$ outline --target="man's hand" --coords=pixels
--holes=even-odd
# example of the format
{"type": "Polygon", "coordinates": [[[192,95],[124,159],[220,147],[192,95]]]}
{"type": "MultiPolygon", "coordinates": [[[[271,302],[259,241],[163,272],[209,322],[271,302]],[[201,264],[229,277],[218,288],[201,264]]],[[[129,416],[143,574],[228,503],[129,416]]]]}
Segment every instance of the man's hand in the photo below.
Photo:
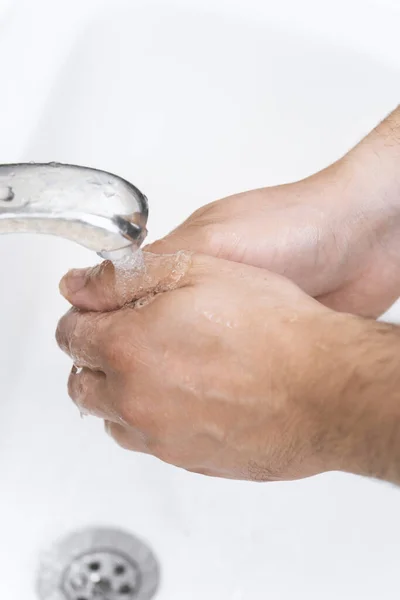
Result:
{"type": "Polygon", "coordinates": [[[73,309],[59,322],[57,341],[76,363],[69,380],[69,393],[82,412],[104,418],[108,432],[124,448],[153,454],[164,460],[192,471],[229,478],[261,480],[297,479],[336,468],[399,481],[400,437],[400,405],[397,399],[399,336],[395,327],[336,313],[312,299],[286,278],[257,268],[200,255],[156,256],[145,252],[146,268],[142,273],[116,272],[109,262],[94,269],[65,276],[60,288],[71,302],[85,311],[109,310],[115,312],[84,312],[73,309]]]}
{"type": "Polygon", "coordinates": [[[284,275],[295,282],[309,294],[335,309],[375,317],[385,311],[400,295],[400,108],[385,121],[342,160],[314,176],[293,184],[258,190],[223,199],[203,207],[165,238],[147,248],[157,253],[171,253],[185,249],[268,269],[284,275]]]}

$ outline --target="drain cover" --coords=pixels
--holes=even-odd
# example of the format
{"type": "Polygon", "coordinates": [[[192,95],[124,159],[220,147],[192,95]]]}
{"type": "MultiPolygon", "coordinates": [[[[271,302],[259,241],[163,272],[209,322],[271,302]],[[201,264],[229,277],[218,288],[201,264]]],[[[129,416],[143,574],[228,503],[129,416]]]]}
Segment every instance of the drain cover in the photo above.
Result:
{"type": "Polygon", "coordinates": [[[43,558],[40,568],[37,583],[37,593],[40,600],[149,600],[154,597],[159,581],[159,569],[158,564],[152,552],[142,541],[123,531],[111,529],[93,528],[74,533],[58,542],[43,558]]]}

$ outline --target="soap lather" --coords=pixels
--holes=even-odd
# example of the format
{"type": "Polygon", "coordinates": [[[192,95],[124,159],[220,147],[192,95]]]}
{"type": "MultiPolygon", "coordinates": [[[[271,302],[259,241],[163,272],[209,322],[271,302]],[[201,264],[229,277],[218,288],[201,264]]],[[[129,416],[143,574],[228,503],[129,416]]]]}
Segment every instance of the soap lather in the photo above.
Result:
{"type": "Polygon", "coordinates": [[[19,164],[0,165],[0,234],[15,233],[29,233],[50,234],[68,239],[96,252],[103,258],[113,258],[140,247],[147,234],[148,205],[147,198],[135,186],[123,179],[107,172],[85,167],[55,163],[22,163],[19,164]]]}

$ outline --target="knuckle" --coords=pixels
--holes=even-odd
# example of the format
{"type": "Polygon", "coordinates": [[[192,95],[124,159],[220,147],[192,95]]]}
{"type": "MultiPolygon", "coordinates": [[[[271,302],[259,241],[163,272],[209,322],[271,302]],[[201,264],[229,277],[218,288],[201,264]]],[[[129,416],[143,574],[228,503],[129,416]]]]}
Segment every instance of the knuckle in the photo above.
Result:
{"type": "Polygon", "coordinates": [[[78,313],[76,309],[72,308],[66,314],[62,316],[58,323],[55,335],[57,343],[61,349],[69,354],[70,352],[70,343],[75,331],[76,326],[78,317],[78,313]]]}
{"type": "Polygon", "coordinates": [[[57,326],[55,335],[56,341],[59,347],[64,351],[68,350],[68,345],[67,324],[68,314],[62,317],[59,321],[57,326]]]}
{"type": "Polygon", "coordinates": [[[111,261],[104,261],[88,270],[86,277],[86,285],[92,287],[96,289],[104,283],[109,277],[110,273],[113,269],[111,261]]]}
{"type": "Polygon", "coordinates": [[[68,380],[68,392],[69,396],[76,405],[86,413],[93,413],[95,410],[95,406],[94,397],[92,391],[87,383],[83,371],[79,374],[75,373],[72,371],[68,380]]]}
{"type": "Polygon", "coordinates": [[[59,321],[56,329],[55,338],[58,345],[61,349],[65,350],[66,346],[66,342],[65,335],[63,327],[63,316],[59,321]]]}

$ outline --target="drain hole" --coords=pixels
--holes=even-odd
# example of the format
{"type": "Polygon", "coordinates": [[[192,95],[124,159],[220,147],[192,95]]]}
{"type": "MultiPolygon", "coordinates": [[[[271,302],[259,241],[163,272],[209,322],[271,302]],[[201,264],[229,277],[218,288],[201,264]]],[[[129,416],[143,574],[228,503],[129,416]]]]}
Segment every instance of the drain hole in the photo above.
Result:
{"type": "Polygon", "coordinates": [[[121,595],[131,594],[133,592],[133,588],[129,585],[125,584],[120,587],[118,591],[121,595]]]}
{"type": "Polygon", "coordinates": [[[114,569],[114,573],[117,575],[124,575],[126,570],[124,565],[120,564],[117,564],[114,569]]]}
{"type": "Polygon", "coordinates": [[[105,593],[110,591],[112,588],[112,586],[110,580],[103,578],[105,579],[100,579],[95,585],[95,589],[100,591],[101,592],[105,593]]]}
{"type": "Polygon", "coordinates": [[[101,564],[99,562],[95,561],[92,562],[88,564],[90,570],[95,572],[100,570],[101,566],[101,564]]]}

